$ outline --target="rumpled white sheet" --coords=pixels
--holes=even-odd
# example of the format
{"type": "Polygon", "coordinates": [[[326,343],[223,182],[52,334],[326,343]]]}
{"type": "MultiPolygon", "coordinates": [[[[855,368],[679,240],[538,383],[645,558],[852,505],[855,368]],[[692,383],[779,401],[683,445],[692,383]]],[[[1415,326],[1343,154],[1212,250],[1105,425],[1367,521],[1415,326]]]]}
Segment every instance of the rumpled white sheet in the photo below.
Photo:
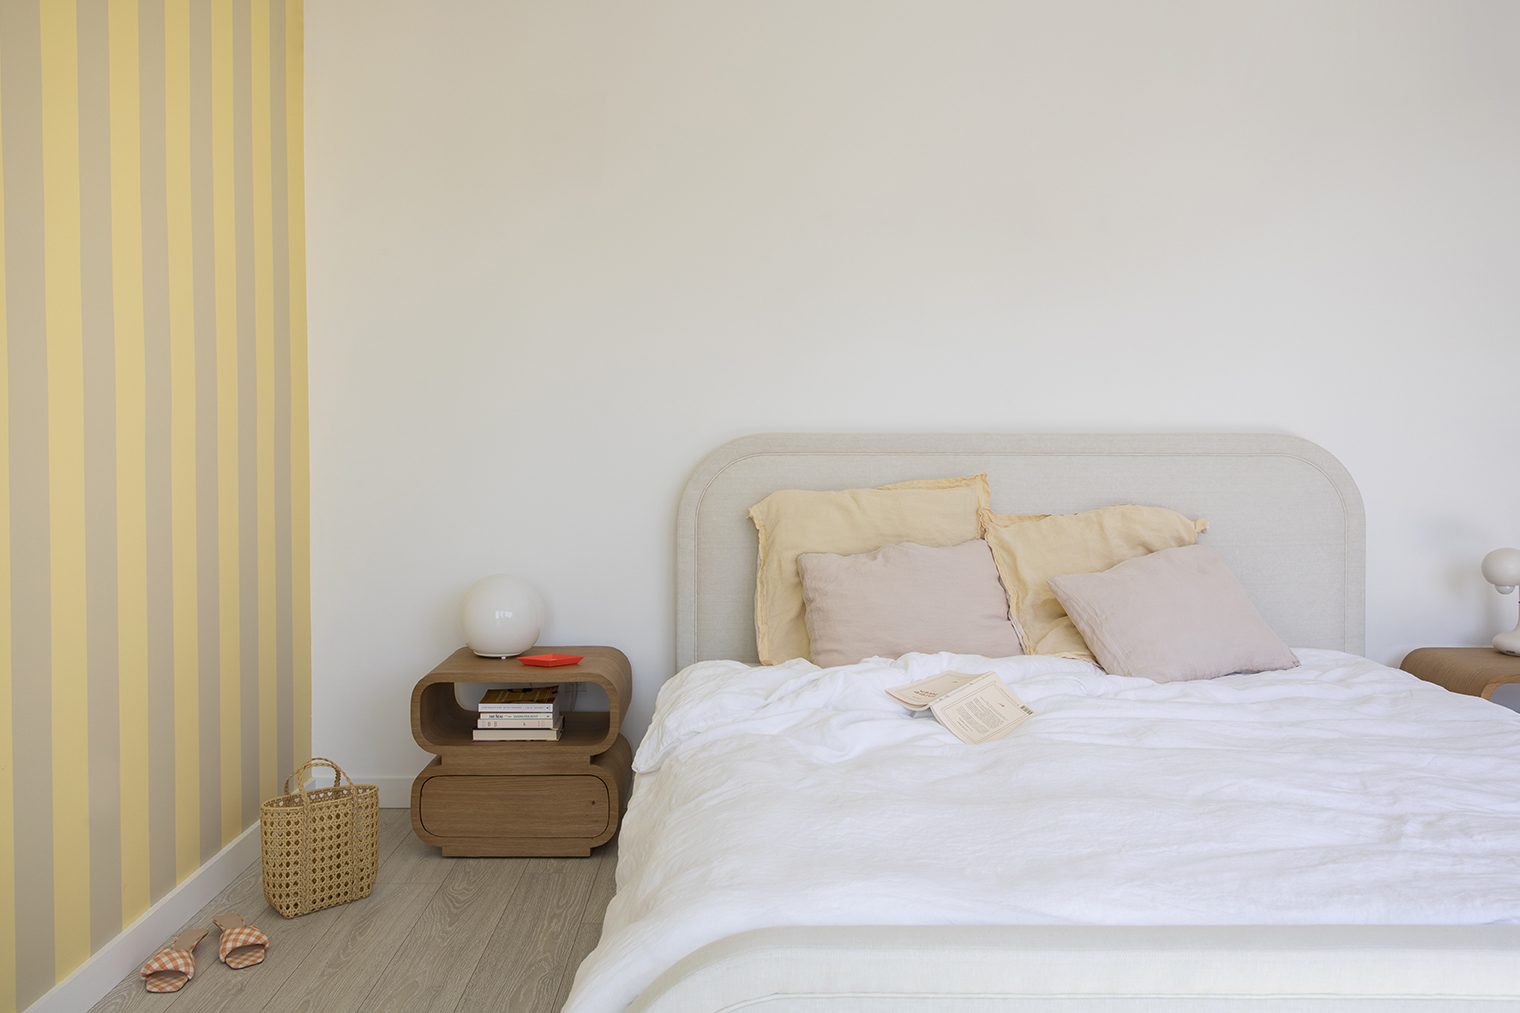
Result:
{"type": "Polygon", "coordinates": [[[719,661],[692,665],[666,684],[634,764],[638,774],[621,834],[617,884],[600,943],[579,969],[566,1013],[620,1011],[665,969],[700,946],[741,931],[768,926],[892,924],[1434,924],[1520,921],[1520,714],[1473,697],[1459,696],[1362,658],[1331,651],[1298,650],[1299,669],[1168,685],[1114,676],[1083,662],[1044,657],[992,660],[938,653],[822,670],[801,660],[766,669],[719,661]],[[964,745],[926,714],[915,718],[882,690],[946,671],[996,671],[1039,714],[1003,741],[964,745]]]}

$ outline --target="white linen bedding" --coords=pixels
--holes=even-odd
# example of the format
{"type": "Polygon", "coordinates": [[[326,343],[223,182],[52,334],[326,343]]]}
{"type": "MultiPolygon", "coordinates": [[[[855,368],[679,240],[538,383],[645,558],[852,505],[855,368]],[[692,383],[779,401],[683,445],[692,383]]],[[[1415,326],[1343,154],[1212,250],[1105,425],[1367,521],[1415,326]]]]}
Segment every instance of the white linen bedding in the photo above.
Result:
{"type": "Polygon", "coordinates": [[[636,782],[621,832],[617,887],[599,944],[578,970],[566,1013],[620,1011],[666,968],[708,942],[757,927],[802,925],[1035,924],[1465,924],[1520,921],[1520,714],[1339,651],[1300,650],[1299,669],[1168,684],[1108,675],[1089,663],[1046,657],[984,659],[938,653],[822,670],[802,660],[763,669],[718,660],[689,666],[661,689],[654,722],[635,757],[636,782]],[[1003,741],[964,745],[926,714],[914,718],[883,689],[950,670],[995,671],[1040,714],[1003,741]]]}

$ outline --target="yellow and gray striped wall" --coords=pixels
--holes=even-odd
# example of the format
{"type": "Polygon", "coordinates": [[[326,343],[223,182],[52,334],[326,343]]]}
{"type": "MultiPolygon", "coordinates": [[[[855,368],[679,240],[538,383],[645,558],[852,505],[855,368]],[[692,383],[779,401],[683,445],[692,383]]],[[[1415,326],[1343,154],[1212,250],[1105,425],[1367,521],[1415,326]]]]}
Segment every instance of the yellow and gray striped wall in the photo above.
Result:
{"type": "Polygon", "coordinates": [[[27,1007],[257,819],[259,803],[310,749],[307,421],[304,262],[301,0],[0,0],[0,399],[0,522],[0,765],[0,1011],[27,1007]]]}

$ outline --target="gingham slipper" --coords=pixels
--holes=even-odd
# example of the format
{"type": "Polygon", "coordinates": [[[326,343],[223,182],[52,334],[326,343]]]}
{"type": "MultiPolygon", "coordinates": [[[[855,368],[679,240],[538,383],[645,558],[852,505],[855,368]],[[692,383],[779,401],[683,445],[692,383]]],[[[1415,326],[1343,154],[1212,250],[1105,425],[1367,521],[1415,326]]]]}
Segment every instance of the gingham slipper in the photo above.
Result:
{"type": "Polygon", "coordinates": [[[215,917],[213,921],[221,930],[219,958],[231,968],[236,969],[252,966],[264,960],[270,939],[260,930],[247,924],[238,913],[226,913],[215,917]]]}
{"type": "Polygon", "coordinates": [[[163,993],[179,991],[195,974],[194,949],[207,933],[207,929],[192,929],[185,930],[167,946],[161,949],[145,963],[140,972],[147,991],[163,993]]]}

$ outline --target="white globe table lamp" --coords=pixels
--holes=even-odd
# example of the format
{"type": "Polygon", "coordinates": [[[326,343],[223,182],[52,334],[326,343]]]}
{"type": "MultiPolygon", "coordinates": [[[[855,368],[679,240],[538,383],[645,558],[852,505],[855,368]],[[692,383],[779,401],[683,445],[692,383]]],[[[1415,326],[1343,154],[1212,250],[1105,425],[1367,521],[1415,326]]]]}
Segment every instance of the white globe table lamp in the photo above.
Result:
{"type": "Polygon", "coordinates": [[[481,579],[471,586],[464,596],[461,608],[461,619],[467,645],[477,656],[499,658],[517,656],[534,645],[540,633],[545,613],[543,601],[537,591],[522,578],[505,574],[496,574],[481,579]]]}
{"type": "MultiPolygon", "coordinates": [[[[1496,590],[1502,594],[1508,594],[1520,585],[1520,548],[1500,548],[1490,552],[1482,561],[1482,571],[1485,579],[1496,586],[1496,590]]],[[[1520,656],[1520,621],[1514,630],[1494,636],[1492,643],[1495,649],[1506,654],[1520,656]]]]}

